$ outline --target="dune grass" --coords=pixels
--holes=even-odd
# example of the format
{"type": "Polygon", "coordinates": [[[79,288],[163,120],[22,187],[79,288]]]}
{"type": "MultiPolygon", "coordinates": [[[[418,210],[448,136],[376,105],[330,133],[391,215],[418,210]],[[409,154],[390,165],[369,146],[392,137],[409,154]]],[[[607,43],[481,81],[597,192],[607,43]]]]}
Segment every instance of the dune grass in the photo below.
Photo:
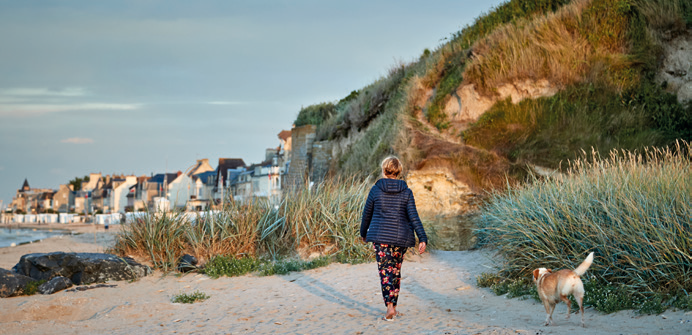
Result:
{"type": "Polygon", "coordinates": [[[492,96],[496,88],[504,84],[521,81],[527,79],[535,80],[544,79],[559,87],[586,81],[589,74],[593,73],[592,78],[602,81],[618,90],[629,88],[637,83],[639,74],[628,54],[630,21],[632,8],[627,0],[575,0],[553,13],[540,17],[536,17],[500,27],[473,46],[474,58],[467,66],[463,75],[466,84],[473,84],[476,90],[487,96],[492,96]]]}
{"type": "Polygon", "coordinates": [[[496,89],[504,84],[517,82],[528,79],[533,80],[547,79],[551,84],[561,87],[582,83],[601,85],[618,92],[629,90],[638,86],[643,76],[657,67],[657,56],[661,51],[661,34],[675,35],[685,30],[692,6],[687,0],[574,0],[553,12],[545,11],[545,15],[525,16],[498,27],[473,44],[473,57],[463,71],[464,84],[473,84],[476,90],[485,96],[494,96],[496,89]]]}
{"type": "Polygon", "coordinates": [[[530,285],[528,279],[533,269],[543,267],[556,269],[576,267],[592,250],[597,257],[585,276],[591,283],[587,285],[594,297],[589,303],[606,311],[634,308],[655,312],[670,306],[691,308],[689,293],[692,289],[692,206],[692,151],[689,143],[679,142],[676,147],[669,149],[650,149],[639,152],[613,151],[607,158],[602,158],[595,152],[571,163],[566,174],[551,180],[537,181],[530,185],[513,187],[503,194],[498,193],[490,198],[479,216],[477,232],[481,245],[495,247],[505,260],[494,279],[492,275],[479,279],[479,285],[506,285],[520,280],[519,287],[530,285]],[[619,299],[623,304],[608,303],[595,297],[606,297],[608,292],[626,292],[628,298],[619,299]]]}
{"type": "Polygon", "coordinates": [[[186,252],[218,269],[207,271],[211,276],[242,274],[259,270],[268,273],[284,273],[285,269],[300,268],[309,268],[326,263],[322,260],[291,264],[292,259],[306,259],[316,255],[326,257],[331,261],[354,263],[370,260],[371,254],[366,244],[360,241],[360,216],[370,185],[370,181],[335,179],[317,185],[312,188],[303,188],[287,193],[277,206],[264,199],[255,199],[246,203],[228,201],[223,210],[192,219],[185,213],[175,212],[164,215],[160,213],[152,213],[126,225],[116,234],[116,242],[112,252],[122,255],[130,255],[144,259],[163,271],[172,271],[179,259],[186,252]]]}
{"type": "Polygon", "coordinates": [[[468,65],[471,54],[479,54],[482,48],[477,48],[474,44],[492,34],[497,30],[513,23],[527,21],[535,17],[555,12],[571,1],[569,0],[547,0],[529,1],[511,0],[502,4],[476,19],[473,24],[467,26],[452,35],[448,42],[442,45],[433,53],[431,57],[421,58],[421,63],[424,63],[425,71],[421,76],[426,87],[437,90],[426,112],[426,117],[428,121],[439,129],[444,130],[450,127],[448,117],[444,111],[444,106],[465,79],[468,65]]]}
{"type": "Polygon", "coordinates": [[[201,302],[206,300],[210,298],[210,296],[200,291],[196,291],[192,293],[181,293],[174,296],[171,300],[171,302],[176,303],[184,303],[191,304],[197,302],[201,302]]]}

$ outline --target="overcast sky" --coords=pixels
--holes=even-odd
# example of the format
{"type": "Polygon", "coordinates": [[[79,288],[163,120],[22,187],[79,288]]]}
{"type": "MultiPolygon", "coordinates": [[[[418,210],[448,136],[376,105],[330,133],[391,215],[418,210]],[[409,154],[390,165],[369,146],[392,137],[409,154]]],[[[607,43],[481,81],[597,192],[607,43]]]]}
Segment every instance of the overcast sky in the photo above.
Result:
{"type": "Polygon", "coordinates": [[[448,0],[442,1],[305,1],[301,0],[281,1],[174,1],[170,0],[108,1],[18,1],[0,0],[0,199],[6,207],[26,177],[33,188],[57,188],[75,177],[94,172],[145,175],[188,169],[197,159],[208,158],[215,169],[220,157],[244,159],[247,164],[261,162],[266,148],[279,146],[278,132],[290,128],[301,106],[338,100],[382,77],[395,63],[414,61],[427,48],[434,50],[449,36],[503,1],[448,0]]]}

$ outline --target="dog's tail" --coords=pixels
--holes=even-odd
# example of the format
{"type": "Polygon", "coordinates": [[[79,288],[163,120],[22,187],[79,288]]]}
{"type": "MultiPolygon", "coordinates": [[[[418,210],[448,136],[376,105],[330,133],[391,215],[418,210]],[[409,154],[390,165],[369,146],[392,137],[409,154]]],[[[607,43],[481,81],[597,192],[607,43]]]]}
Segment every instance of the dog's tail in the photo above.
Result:
{"type": "Polygon", "coordinates": [[[587,257],[574,271],[578,276],[581,276],[588,270],[591,265],[593,261],[593,257],[594,253],[592,251],[587,257]]]}

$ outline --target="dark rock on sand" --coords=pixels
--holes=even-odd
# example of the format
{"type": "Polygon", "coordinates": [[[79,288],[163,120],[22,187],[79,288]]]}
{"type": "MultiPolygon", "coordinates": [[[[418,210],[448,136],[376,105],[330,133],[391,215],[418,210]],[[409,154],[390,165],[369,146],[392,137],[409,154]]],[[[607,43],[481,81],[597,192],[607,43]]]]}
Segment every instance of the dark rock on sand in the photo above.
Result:
{"type": "Polygon", "coordinates": [[[19,262],[13,268],[14,272],[39,280],[49,280],[59,276],[69,278],[75,285],[82,285],[113,280],[134,280],[147,275],[152,272],[148,266],[140,264],[127,257],[122,258],[111,254],[97,253],[74,253],[55,252],[51,253],[41,253],[29,254],[22,256],[19,262]]]}
{"type": "Polygon", "coordinates": [[[19,274],[13,272],[9,270],[3,269],[0,268],[0,298],[10,297],[19,295],[23,294],[27,285],[35,280],[29,277],[19,274]]]}
{"type": "Polygon", "coordinates": [[[74,285],[69,278],[59,276],[53,278],[49,281],[40,285],[38,288],[38,292],[42,294],[52,294],[59,291],[66,289],[74,285]]]}
{"type": "Polygon", "coordinates": [[[193,256],[188,254],[184,254],[181,258],[178,263],[177,269],[179,272],[183,272],[183,273],[192,271],[197,269],[196,265],[199,261],[193,256]]]}

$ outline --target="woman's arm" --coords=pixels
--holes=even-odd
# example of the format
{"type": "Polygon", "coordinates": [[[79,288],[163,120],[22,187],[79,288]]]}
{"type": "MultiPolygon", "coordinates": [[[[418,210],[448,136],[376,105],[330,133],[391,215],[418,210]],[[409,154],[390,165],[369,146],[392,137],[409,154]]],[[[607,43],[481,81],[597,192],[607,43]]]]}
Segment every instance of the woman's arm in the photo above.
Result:
{"type": "Polygon", "coordinates": [[[415,231],[418,238],[419,242],[423,242],[427,244],[427,236],[424,229],[421,221],[418,214],[416,206],[414,197],[412,192],[409,188],[409,198],[407,204],[407,213],[410,221],[415,231]]]}
{"type": "Polygon", "coordinates": [[[374,206],[374,200],[373,189],[371,189],[365,204],[363,211],[361,223],[360,232],[361,237],[365,240],[367,233],[369,227],[372,219],[374,206]]]}

